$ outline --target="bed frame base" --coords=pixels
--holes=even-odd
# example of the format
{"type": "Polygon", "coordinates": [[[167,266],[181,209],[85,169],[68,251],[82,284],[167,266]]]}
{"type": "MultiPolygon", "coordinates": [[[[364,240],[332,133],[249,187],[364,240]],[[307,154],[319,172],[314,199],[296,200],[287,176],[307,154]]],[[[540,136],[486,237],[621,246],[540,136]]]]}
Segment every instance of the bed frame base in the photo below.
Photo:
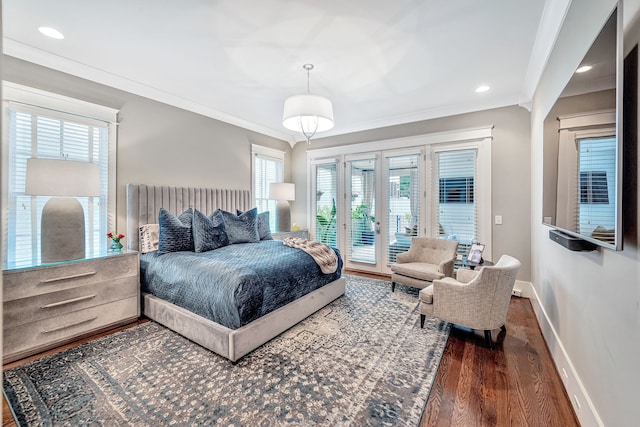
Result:
{"type": "Polygon", "coordinates": [[[290,303],[283,307],[257,319],[249,324],[234,330],[194,314],[182,308],[167,302],[147,293],[143,293],[142,309],[144,315],[193,341],[202,346],[234,362],[306,318],[345,293],[345,279],[342,277],[290,303]]]}

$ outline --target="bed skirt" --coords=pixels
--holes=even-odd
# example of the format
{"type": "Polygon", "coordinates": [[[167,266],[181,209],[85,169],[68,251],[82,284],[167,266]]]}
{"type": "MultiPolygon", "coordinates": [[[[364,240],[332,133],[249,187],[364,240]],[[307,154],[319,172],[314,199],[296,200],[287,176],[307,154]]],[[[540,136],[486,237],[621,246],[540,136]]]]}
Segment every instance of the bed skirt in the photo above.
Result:
{"type": "Polygon", "coordinates": [[[144,315],[212,351],[234,362],[238,361],[242,357],[301,321],[344,294],[345,290],[345,279],[342,277],[300,298],[237,329],[231,329],[192,313],[176,305],[169,303],[150,294],[144,293],[142,302],[144,315]]]}

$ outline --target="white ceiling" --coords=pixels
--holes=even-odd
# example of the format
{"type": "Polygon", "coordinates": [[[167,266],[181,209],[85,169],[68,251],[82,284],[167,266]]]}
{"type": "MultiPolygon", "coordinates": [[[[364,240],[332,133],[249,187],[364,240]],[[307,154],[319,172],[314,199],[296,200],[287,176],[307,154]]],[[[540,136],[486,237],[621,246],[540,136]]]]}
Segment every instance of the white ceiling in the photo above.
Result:
{"type": "Polygon", "coordinates": [[[122,0],[100,1],[74,0],[3,0],[3,41],[6,54],[174,105],[292,142],[302,138],[282,127],[282,105],[288,96],[306,91],[306,75],[301,66],[307,62],[316,65],[311,74],[311,93],[324,95],[334,102],[335,129],[317,136],[327,136],[508,105],[530,100],[532,55],[546,0],[352,0],[348,1],[278,0],[122,0]],[[37,31],[40,26],[54,27],[65,35],[64,41],[47,38],[37,31]],[[489,85],[492,90],[479,94],[474,91],[481,84],[489,85]]]}

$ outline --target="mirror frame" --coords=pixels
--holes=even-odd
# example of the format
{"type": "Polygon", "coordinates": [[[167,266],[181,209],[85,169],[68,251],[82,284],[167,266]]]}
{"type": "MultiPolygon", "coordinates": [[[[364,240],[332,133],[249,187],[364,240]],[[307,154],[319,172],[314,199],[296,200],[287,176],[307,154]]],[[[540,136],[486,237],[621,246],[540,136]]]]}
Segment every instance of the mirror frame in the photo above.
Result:
{"type": "MultiPolygon", "coordinates": [[[[545,176],[548,169],[549,153],[545,153],[550,144],[557,144],[557,141],[549,142],[547,136],[547,123],[560,119],[551,115],[570,85],[575,74],[571,77],[549,111],[543,123],[544,127],[543,149],[542,224],[574,237],[576,237],[602,247],[618,251],[622,249],[623,232],[622,227],[622,178],[623,164],[622,160],[623,148],[622,142],[623,138],[623,70],[624,57],[623,48],[623,34],[622,1],[618,0],[611,12],[607,17],[593,41],[578,66],[582,65],[586,56],[597,41],[606,25],[614,15],[616,19],[616,32],[615,37],[616,47],[615,66],[615,117],[616,154],[615,161],[615,189],[614,198],[615,202],[614,225],[614,242],[610,243],[557,225],[558,204],[557,189],[558,172],[559,166],[555,163],[555,203],[553,211],[553,223],[546,222],[545,217],[549,212],[545,210],[545,198],[549,181],[545,176]]],[[[555,153],[555,161],[557,162],[559,154],[555,153]]],[[[570,114],[556,114],[556,116],[571,115],[570,114]]],[[[555,133],[555,138],[559,138],[559,133],[555,133]]],[[[583,95],[592,92],[582,92],[583,95]]]]}

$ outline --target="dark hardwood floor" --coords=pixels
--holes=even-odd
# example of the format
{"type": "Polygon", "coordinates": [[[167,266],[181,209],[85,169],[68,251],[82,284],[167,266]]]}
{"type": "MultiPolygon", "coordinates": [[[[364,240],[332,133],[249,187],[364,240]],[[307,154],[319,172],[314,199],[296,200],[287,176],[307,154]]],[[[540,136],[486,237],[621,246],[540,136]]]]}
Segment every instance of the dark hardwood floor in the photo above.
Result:
{"type": "MultiPolygon", "coordinates": [[[[569,399],[564,390],[537,323],[529,299],[512,297],[507,321],[507,331],[493,351],[485,347],[483,336],[453,327],[419,427],[436,426],[579,426],[569,399]]],[[[3,370],[24,364],[37,358],[73,347],[90,340],[147,321],[143,319],[135,323],[99,334],[38,355],[5,365],[3,370]]],[[[3,426],[15,426],[7,404],[3,395],[3,426]]]]}
{"type": "Polygon", "coordinates": [[[580,426],[537,323],[530,301],[524,298],[512,297],[507,320],[507,333],[493,351],[484,345],[484,336],[456,328],[452,329],[442,360],[420,423],[420,427],[435,426],[580,426]]]}

